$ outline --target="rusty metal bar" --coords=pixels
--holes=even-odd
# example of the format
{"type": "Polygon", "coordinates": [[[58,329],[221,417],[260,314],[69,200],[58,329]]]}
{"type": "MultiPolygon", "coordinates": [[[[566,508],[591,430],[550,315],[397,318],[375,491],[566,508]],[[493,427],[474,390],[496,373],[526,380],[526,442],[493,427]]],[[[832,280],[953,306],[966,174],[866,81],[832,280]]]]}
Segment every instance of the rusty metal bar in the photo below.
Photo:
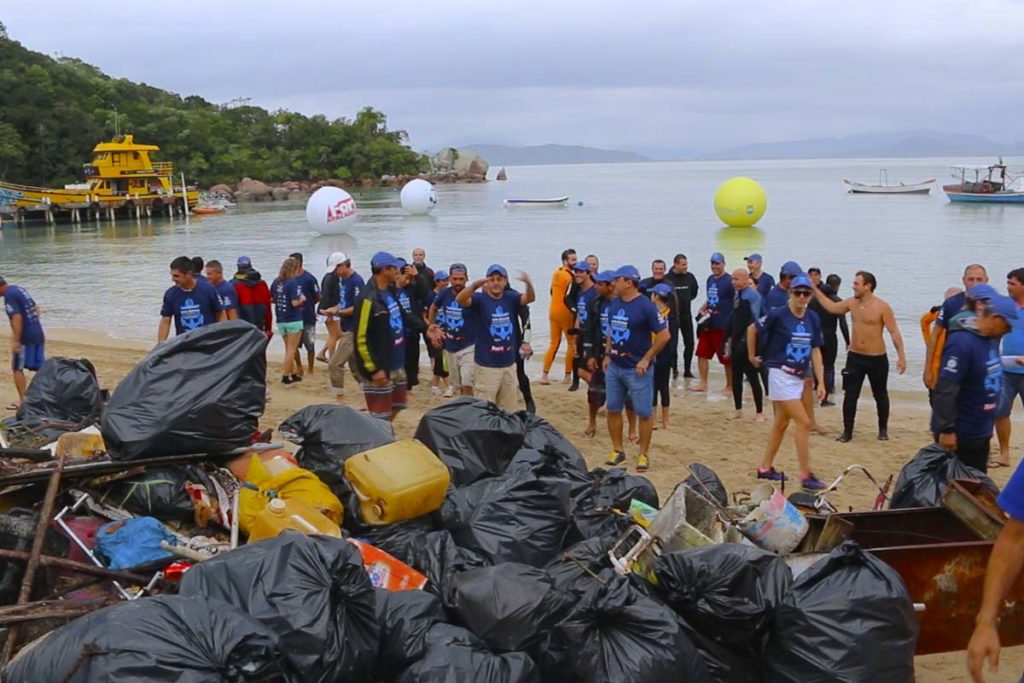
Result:
{"type": "MultiPolygon", "coordinates": [[[[41,555],[38,562],[44,566],[57,568],[100,578],[106,580],[119,580],[129,583],[145,585],[151,578],[134,572],[122,570],[114,570],[90,564],[81,563],[76,561],[45,555],[41,555]]],[[[30,554],[22,551],[0,549],[0,559],[5,559],[21,561],[26,561],[30,559],[30,554]]]]}

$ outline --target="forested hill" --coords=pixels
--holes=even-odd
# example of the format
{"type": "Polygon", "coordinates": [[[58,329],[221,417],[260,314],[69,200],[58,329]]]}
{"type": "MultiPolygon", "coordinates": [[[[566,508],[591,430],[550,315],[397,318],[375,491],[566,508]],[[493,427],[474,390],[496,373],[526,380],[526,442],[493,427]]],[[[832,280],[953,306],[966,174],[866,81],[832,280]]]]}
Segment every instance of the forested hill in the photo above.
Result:
{"type": "Polygon", "coordinates": [[[0,180],[30,185],[58,185],[82,180],[82,164],[91,160],[91,151],[96,142],[113,137],[116,115],[121,131],[134,133],[137,142],[160,145],[159,160],[174,162],[190,181],[207,186],[220,182],[235,182],[246,176],[268,181],[377,178],[385,174],[413,174],[427,167],[426,158],[407,147],[405,131],[387,131],[385,115],[367,106],[351,119],[330,120],[321,115],[309,116],[287,111],[272,112],[241,102],[218,106],[196,96],[184,97],[149,85],[108,77],[98,69],[75,58],[54,58],[29,50],[10,38],[0,23],[0,180]]]}

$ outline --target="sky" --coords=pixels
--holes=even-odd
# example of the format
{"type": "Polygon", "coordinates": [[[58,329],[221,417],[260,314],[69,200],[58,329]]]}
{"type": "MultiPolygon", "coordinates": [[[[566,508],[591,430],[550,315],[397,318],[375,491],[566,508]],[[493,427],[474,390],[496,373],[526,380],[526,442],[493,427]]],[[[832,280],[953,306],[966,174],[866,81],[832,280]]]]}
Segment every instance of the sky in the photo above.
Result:
{"type": "Polygon", "coordinates": [[[912,130],[978,133],[998,141],[1024,141],[1019,125],[1024,111],[1024,0],[912,0],[806,1],[570,0],[453,0],[369,2],[292,0],[288,2],[184,0],[107,5],[99,12],[95,3],[37,0],[6,4],[0,15],[11,37],[37,52],[78,57],[110,74],[223,104],[241,96],[260,106],[342,117],[369,105],[388,114],[389,128],[406,130],[417,150],[475,143],[527,145],[553,142],[630,150],[659,157],[681,152],[708,152],[750,143],[912,130]]]}

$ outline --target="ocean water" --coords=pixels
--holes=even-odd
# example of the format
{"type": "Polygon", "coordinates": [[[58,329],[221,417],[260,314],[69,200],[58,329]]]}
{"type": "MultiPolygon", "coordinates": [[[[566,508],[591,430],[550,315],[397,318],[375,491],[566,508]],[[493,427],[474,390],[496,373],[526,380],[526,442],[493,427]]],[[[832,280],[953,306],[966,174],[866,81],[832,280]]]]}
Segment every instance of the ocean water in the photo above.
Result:
{"type": "MultiPolygon", "coordinates": [[[[1016,245],[1024,224],[1024,206],[952,205],[938,187],[926,196],[847,195],[842,178],[876,183],[879,168],[887,168],[891,181],[916,182],[929,178],[951,183],[949,166],[956,163],[987,163],[987,159],[861,160],[780,160],[509,167],[507,182],[438,187],[438,208],[428,217],[410,217],[400,207],[397,188],[357,193],[361,219],[347,235],[319,236],[309,230],[301,204],[273,203],[243,205],[237,213],[190,219],[124,220],[73,226],[15,228],[9,222],[0,233],[0,275],[27,288],[41,306],[45,326],[101,331],[123,339],[155,339],[163,290],[170,286],[168,263],[179,254],[220,260],[230,272],[238,255],[248,255],[269,281],[289,252],[302,251],[309,271],[321,277],[327,255],[336,249],[350,254],[357,270],[368,276],[370,254],[383,249],[408,257],[414,247],[425,247],[430,266],[444,269],[455,260],[465,262],[475,278],[493,261],[532,275],[539,299],[533,307],[534,347],[542,354],[548,339],[547,313],[550,277],[564,248],[599,255],[603,269],[631,263],[647,274],[651,260],[684,252],[703,287],[711,252],[724,252],[729,270],[743,265],[742,257],[754,251],[764,254],[766,271],[776,274],[781,263],[789,259],[842,275],[844,297],[857,269],[873,271],[879,282],[877,294],[893,305],[908,348],[908,375],[890,380],[896,389],[918,390],[924,350],[917,320],[950,286],[958,285],[963,265],[974,261],[988,265],[993,284],[1002,289],[1007,271],[1024,264],[1016,245]],[[768,194],[768,211],[756,228],[723,228],[712,210],[712,196],[719,183],[738,174],[758,179],[768,194]],[[531,207],[503,208],[503,198],[571,196],[567,208],[531,207]]],[[[1024,167],[1024,160],[1009,160],[1010,169],[1024,167]]]]}

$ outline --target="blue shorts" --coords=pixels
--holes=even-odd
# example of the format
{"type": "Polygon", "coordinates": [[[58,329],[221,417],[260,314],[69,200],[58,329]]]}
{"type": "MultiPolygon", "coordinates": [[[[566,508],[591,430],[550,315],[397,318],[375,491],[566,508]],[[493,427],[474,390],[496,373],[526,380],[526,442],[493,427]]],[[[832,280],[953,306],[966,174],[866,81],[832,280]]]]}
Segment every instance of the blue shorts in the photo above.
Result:
{"type": "Polygon", "coordinates": [[[995,417],[1000,418],[1010,417],[1014,400],[1019,396],[1024,404],[1024,373],[1011,373],[1004,370],[1002,374],[1001,385],[999,400],[995,417]]]}
{"type": "Polygon", "coordinates": [[[27,345],[22,344],[18,353],[12,353],[12,371],[20,371],[24,370],[37,371],[41,368],[45,360],[44,344],[27,345]]]}
{"type": "Polygon", "coordinates": [[[634,411],[639,418],[644,419],[651,417],[652,411],[654,386],[653,377],[653,367],[649,367],[644,376],[637,375],[635,368],[624,368],[610,362],[605,377],[606,406],[609,413],[618,413],[622,411],[625,405],[627,396],[631,401],[634,411]]]}

